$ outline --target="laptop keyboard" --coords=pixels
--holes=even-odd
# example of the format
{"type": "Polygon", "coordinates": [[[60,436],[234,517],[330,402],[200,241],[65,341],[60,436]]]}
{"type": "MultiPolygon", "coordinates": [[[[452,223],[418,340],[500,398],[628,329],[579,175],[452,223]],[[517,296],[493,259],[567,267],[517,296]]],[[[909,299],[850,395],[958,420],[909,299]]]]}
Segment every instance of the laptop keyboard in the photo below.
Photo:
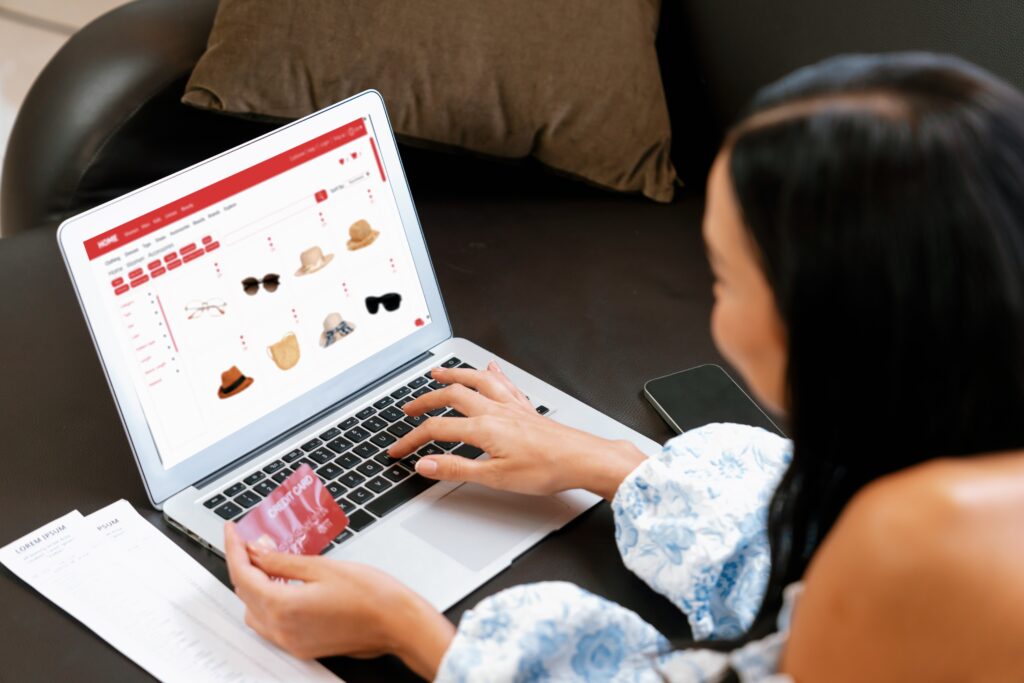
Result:
{"type": "MultiPolygon", "coordinates": [[[[225,520],[238,520],[304,463],[310,465],[348,516],[349,526],[323,552],[349,539],[438,482],[415,473],[415,464],[422,456],[449,453],[469,458],[479,457],[484,451],[471,444],[453,442],[431,442],[398,461],[387,455],[386,448],[427,419],[428,415],[462,417],[460,412],[447,408],[437,408],[420,417],[407,416],[400,408],[415,398],[445,386],[431,378],[429,372],[411,379],[370,403],[333,427],[305,441],[300,447],[288,452],[250,472],[204,501],[203,505],[225,520]]],[[[442,367],[474,368],[455,356],[441,363],[442,367]]],[[[549,411],[545,406],[538,406],[537,412],[544,415],[549,411]]]]}

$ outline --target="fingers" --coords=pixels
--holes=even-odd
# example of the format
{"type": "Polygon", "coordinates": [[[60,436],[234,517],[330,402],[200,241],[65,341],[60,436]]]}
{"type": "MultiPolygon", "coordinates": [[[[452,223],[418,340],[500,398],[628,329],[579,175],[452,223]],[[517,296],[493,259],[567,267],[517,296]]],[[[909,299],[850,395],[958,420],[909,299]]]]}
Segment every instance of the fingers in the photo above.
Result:
{"type": "Polygon", "coordinates": [[[275,585],[263,571],[252,564],[245,543],[238,534],[234,523],[228,522],[225,526],[225,556],[231,582],[240,598],[248,604],[264,599],[273,589],[275,585]]]}
{"type": "Polygon", "coordinates": [[[447,417],[431,417],[412,431],[401,438],[388,449],[389,456],[396,458],[402,458],[423,445],[433,440],[458,442],[464,441],[486,448],[485,444],[480,442],[482,438],[486,442],[486,435],[482,435],[480,428],[481,417],[467,417],[463,418],[447,417]]]}
{"type": "Polygon", "coordinates": [[[298,579],[304,581],[314,580],[322,576],[322,566],[323,558],[316,556],[298,555],[267,550],[250,544],[249,551],[253,563],[268,575],[288,579],[298,579]]]}
{"type": "Polygon", "coordinates": [[[428,478],[445,481],[486,483],[490,478],[490,471],[497,461],[489,460],[480,461],[453,455],[439,455],[422,458],[416,464],[416,472],[428,478]]]}
{"type": "Polygon", "coordinates": [[[436,368],[432,371],[432,375],[437,381],[447,384],[461,384],[476,390],[488,398],[498,401],[507,401],[514,396],[506,386],[497,376],[496,372],[475,370],[460,368],[436,368]]]}
{"type": "Polygon", "coordinates": [[[432,409],[449,406],[466,415],[475,415],[482,414],[494,407],[493,401],[461,384],[453,384],[446,387],[423,395],[405,405],[403,410],[410,415],[420,415],[432,409]]]}
{"type": "Polygon", "coordinates": [[[488,370],[494,373],[498,379],[510,392],[516,399],[532,408],[532,405],[526,396],[505,374],[496,362],[492,360],[488,365],[488,370]]]}

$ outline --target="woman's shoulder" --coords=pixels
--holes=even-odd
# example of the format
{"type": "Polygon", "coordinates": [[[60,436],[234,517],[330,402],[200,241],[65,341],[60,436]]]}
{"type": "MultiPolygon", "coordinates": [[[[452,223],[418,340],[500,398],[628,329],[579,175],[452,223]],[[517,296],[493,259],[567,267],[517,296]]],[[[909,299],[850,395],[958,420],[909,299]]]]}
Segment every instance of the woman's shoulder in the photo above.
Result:
{"type": "Polygon", "coordinates": [[[938,460],[877,480],[853,498],[815,556],[805,578],[805,591],[796,612],[783,667],[801,681],[949,679],[1020,680],[1024,674],[1024,651],[1019,646],[1024,630],[1024,611],[1014,607],[1024,604],[1024,534],[1020,534],[1020,520],[1024,518],[1024,451],[960,459],[938,460]]]}

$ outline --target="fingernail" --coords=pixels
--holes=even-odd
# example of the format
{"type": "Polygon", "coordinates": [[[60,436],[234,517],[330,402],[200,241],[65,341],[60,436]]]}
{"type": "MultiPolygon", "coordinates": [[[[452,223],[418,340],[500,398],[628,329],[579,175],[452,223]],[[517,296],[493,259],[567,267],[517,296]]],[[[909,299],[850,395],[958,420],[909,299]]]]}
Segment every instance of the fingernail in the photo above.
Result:
{"type": "Polygon", "coordinates": [[[503,374],[502,370],[497,362],[492,360],[490,363],[491,367],[496,371],[503,374]]]}
{"type": "Polygon", "coordinates": [[[265,549],[252,542],[248,542],[246,545],[248,551],[250,555],[261,556],[266,552],[265,549]]]}
{"type": "Polygon", "coordinates": [[[432,475],[436,473],[438,469],[438,465],[436,461],[429,459],[421,459],[416,464],[416,469],[418,473],[425,475],[432,475]]]}

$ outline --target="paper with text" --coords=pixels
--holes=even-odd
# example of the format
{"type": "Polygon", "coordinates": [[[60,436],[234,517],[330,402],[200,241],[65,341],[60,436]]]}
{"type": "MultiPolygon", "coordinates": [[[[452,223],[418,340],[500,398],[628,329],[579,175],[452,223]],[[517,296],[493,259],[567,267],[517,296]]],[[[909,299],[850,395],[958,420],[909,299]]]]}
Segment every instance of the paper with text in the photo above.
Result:
{"type": "Polygon", "coordinates": [[[0,561],[23,580],[161,681],[228,683],[340,680],[317,662],[298,660],[268,643],[244,625],[244,606],[227,587],[139,515],[128,502],[121,500],[85,517],[75,510],[0,549],[0,561]]]}

